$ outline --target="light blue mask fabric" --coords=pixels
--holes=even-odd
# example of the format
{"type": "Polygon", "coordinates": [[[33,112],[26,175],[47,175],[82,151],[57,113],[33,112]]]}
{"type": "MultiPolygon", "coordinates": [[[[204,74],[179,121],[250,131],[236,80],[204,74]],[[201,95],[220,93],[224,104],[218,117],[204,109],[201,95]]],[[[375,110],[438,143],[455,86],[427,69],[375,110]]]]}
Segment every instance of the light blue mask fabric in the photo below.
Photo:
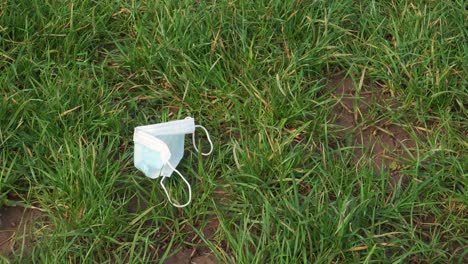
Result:
{"type": "Polygon", "coordinates": [[[147,176],[152,178],[156,178],[160,173],[164,164],[162,157],[160,152],[147,147],[143,144],[139,143],[135,143],[134,158],[134,163],[136,168],[143,172],[147,176]]]}
{"type": "Polygon", "coordinates": [[[200,153],[205,156],[210,154],[213,150],[213,146],[207,130],[203,126],[195,125],[194,118],[188,117],[186,119],[152,125],[135,127],[134,136],[135,150],[134,155],[134,163],[135,167],[144,173],[148,177],[154,179],[162,176],[160,183],[170,202],[177,207],[184,207],[190,203],[191,199],[191,189],[190,185],[180,172],[175,169],[183,157],[184,151],[184,144],[185,134],[192,134],[194,147],[198,151],[195,142],[195,127],[201,127],[206,133],[211,149],[208,153],[200,153]],[[163,182],[166,177],[170,177],[174,171],[181,177],[188,187],[189,191],[189,199],[187,203],[183,205],[179,205],[172,202],[163,182]]]}

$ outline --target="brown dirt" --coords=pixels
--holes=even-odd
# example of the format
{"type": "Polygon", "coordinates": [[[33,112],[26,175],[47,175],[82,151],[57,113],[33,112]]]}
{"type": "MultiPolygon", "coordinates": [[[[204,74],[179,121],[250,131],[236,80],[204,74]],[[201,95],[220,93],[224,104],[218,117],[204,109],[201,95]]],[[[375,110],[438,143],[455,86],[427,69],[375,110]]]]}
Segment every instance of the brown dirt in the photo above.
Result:
{"type": "MultiPolygon", "coordinates": [[[[213,253],[204,243],[202,238],[198,236],[192,236],[192,243],[195,242],[195,246],[191,248],[186,248],[181,250],[164,261],[165,264],[188,264],[192,263],[203,264],[214,264],[218,263],[213,253]]],[[[216,217],[212,217],[207,224],[202,230],[203,237],[207,240],[212,241],[214,238],[219,226],[219,222],[216,217]]]]}
{"type": "Polygon", "coordinates": [[[142,212],[149,208],[149,205],[144,201],[136,195],[135,195],[131,197],[129,202],[126,208],[128,213],[135,213],[142,212]]]}
{"type": "Polygon", "coordinates": [[[192,263],[197,264],[216,264],[218,263],[214,257],[210,255],[206,255],[202,256],[195,257],[192,259],[192,263]]]}
{"type": "Polygon", "coordinates": [[[184,249],[182,250],[168,258],[162,263],[166,264],[190,264],[191,260],[191,256],[192,250],[190,249],[184,249]]]}
{"type": "Polygon", "coordinates": [[[191,249],[185,249],[180,251],[174,255],[170,257],[163,262],[165,264],[216,264],[218,263],[215,257],[209,254],[191,257],[191,256],[193,252],[191,249]]]}
{"type": "MultiPolygon", "coordinates": [[[[214,253],[206,244],[200,235],[195,232],[187,238],[187,242],[194,245],[193,247],[183,249],[178,252],[164,261],[165,264],[183,264],[187,263],[206,264],[214,264],[218,263],[214,253]]],[[[216,234],[220,225],[219,220],[215,215],[211,215],[207,223],[204,227],[200,227],[203,238],[216,244],[228,252],[225,241],[216,241],[216,234]]],[[[217,204],[220,205],[225,204],[229,202],[229,194],[222,188],[216,188],[213,193],[217,200],[217,204]]]]}
{"type": "Polygon", "coordinates": [[[366,156],[370,157],[372,161],[371,165],[375,173],[379,173],[383,169],[391,172],[394,183],[399,181],[401,176],[398,171],[413,159],[412,155],[416,146],[414,138],[410,135],[409,131],[413,131],[422,140],[422,133],[413,127],[403,127],[393,123],[388,119],[388,115],[382,114],[386,109],[399,107],[391,97],[389,92],[375,84],[370,84],[366,81],[362,82],[361,85],[356,85],[352,78],[348,77],[343,74],[335,74],[328,79],[327,86],[333,91],[332,95],[338,102],[332,112],[334,123],[337,127],[338,145],[354,147],[354,155],[358,164],[366,160],[361,158],[366,156]]]}
{"type": "Polygon", "coordinates": [[[34,242],[33,236],[30,228],[37,218],[41,217],[41,212],[38,210],[30,209],[26,209],[20,206],[10,207],[5,206],[5,207],[0,208],[0,254],[6,256],[13,254],[23,248],[27,250],[34,242]]]}
{"type": "MultiPolygon", "coordinates": [[[[205,243],[204,239],[219,245],[219,242],[215,242],[215,235],[219,227],[219,220],[215,215],[211,215],[207,219],[193,223],[194,226],[199,229],[202,235],[198,235],[196,231],[195,233],[190,226],[185,226],[182,232],[189,233],[188,237],[186,239],[187,244],[194,245],[184,247],[174,254],[165,259],[163,263],[169,264],[200,263],[208,263],[206,264],[218,263],[214,253],[205,243]]],[[[135,195],[130,200],[126,207],[127,212],[137,214],[142,212],[149,208],[147,203],[144,198],[135,195]]],[[[169,229],[164,232],[160,232],[166,237],[162,238],[160,237],[155,240],[162,240],[163,242],[156,248],[154,253],[155,261],[163,255],[167,245],[166,242],[170,238],[172,230],[169,229]]],[[[213,193],[217,198],[217,204],[225,204],[229,201],[228,196],[229,194],[221,188],[217,188],[213,193]]],[[[152,222],[144,223],[144,226],[150,226],[152,222]]],[[[224,246],[220,245],[224,250],[224,246]]]]}

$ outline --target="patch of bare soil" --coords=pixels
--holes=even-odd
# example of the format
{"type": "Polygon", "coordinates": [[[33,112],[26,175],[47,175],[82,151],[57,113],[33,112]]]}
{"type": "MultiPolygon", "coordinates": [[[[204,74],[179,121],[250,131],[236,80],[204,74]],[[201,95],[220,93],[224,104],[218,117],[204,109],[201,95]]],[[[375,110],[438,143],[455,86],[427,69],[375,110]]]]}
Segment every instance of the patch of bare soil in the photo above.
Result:
{"type": "Polygon", "coordinates": [[[164,263],[165,264],[190,264],[191,258],[192,249],[183,249],[165,260],[164,263]]]}
{"type": "Polygon", "coordinates": [[[21,250],[27,250],[32,247],[34,240],[30,226],[40,217],[41,213],[39,210],[27,209],[19,206],[9,207],[5,206],[0,208],[0,254],[6,256],[12,255],[21,250]]]}
{"type": "MultiPolygon", "coordinates": [[[[183,247],[181,250],[163,260],[165,264],[204,263],[218,263],[217,259],[211,249],[206,245],[205,241],[211,241],[216,245],[222,248],[226,251],[226,246],[224,242],[220,243],[215,241],[215,235],[219,227],[219,220],[214,214],[205,219],[191,224],[201,232],[194,232],[190,226],[185,226],[181,232],[189,234],[184,243],[192,245],[183,247]]],[[[157,262],[164,254],[165,250],[169,245],[169,241],[174,231],[170,228],[168,228],[158,233],[155,240],[159,241],[158,246],[154,247],[154,261],[157,262]]],[[[150,208],[147,202],[148,197],[143,197],[135,195],[130,200],[126,207],[127,213],[139,214],[150,208]]],[[[213,191],[213,194],[216,198],[218,205],[227,204],[229,201],[229,194],[221,188],[218,188],[213,191]]],[[[150,227],[152,223],[149,221],[144,223],[143,227],[150,227]]],[[[182,244],[185,241],[178,241],[182,244]]],[[[177,246],[173,246],[175,249],[177,246]]]]}
{"type": "MultiPolygon", "coordinates": [[[[218,263],[217,259],[211,249],[206,245],[205,240],[213,242],[216,245],[222,248],[226,252],[228,252],[226,243],[217,241],[215,237],[220,225],[218,218],[214,215],[212,215],[205,226],[201,227],[201,236],[194,232],[187,240],[190,244],[195,245],[190,248],[186,248],[178,252],[164,261],[165,264],[183,264],[187,263],[200,264],[216,264],[218,263]]],[[[229,194],[221,188],[214,190],[214,194],[217,199],[219,205],[228,203],[229,199],[229,194]]]]}
{"type": "Polygon", "coordinates": [[[339,128],[338,133],[338,144],[342,146],[353,147],[356,162],[361,162],[362,158],[366,156],[371,157],[373,170],[377,173],[383,170],[391,171],[392,179],[394,183],[399,181],[401,176],[398,171],[414,158],[413,154],[416,147],[416,142],[409,132],[414,132],[419,139],[423,139],[423,134],[416,126],[412,127],[405,127],[393,123],[384,112],[379,113],[379,111],[398,107],[398,103],[391,98],[389,92],[384,90],[377,85],[371,85],[364,81],[356,85],[351,78],[341,74],[335,74],[328,79],[327,86],[333,91],[332,95],[338,102],[332,112],[334,123],[339,128]]]}
{"type": "MultiPolygon", "coordinates": [[[[196,244],[191,248],[186,248],[178,252],[170,257],[163,262],[166,264],[189,264],[193,263],[200,264],[217,264],[218,262],[210,249],[204,243],[202,237],[195,235],[190,239],[189,239],[191,243],[196,244]]],[[[216,217],[212,217],[207,224],[201,231],[202,231],[203,238],[209,241],[213,241],[214,238],[219,226],[219,222],[216,217]]]]}

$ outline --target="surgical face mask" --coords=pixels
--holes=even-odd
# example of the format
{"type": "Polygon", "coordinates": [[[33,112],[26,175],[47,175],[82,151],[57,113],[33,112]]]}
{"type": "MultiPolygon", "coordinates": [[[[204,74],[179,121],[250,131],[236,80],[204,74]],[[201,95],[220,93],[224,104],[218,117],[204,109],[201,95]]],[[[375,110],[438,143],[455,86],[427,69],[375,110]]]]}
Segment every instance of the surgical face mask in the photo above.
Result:
{"type": "Polygon", "coordinates": [[[192,197],[191,190],[191,186],[185,178],[176,168],[183,156],[184,152],[184,139],[186,134],[192,134],[193,145],[196,151],[198,151],[195,141],[195,128],[202,128],[206,134],[211,150],[207,153],[200,153],[205,156],[210,155],[213,150],[213,145],[208,132],[203,126],[195,125],[194,118],[188,117],[186,119],[144,126],[140,126],[135,128],[133,140],[135,145],[134,156],[134,163],[135,167],[144,173],[148,177],[155,179],[162,176],[160,183],[170,203],[177,207],[184,207],[190,204],[192,197]],[[164,184],[165,177],[170,177],[175,171],[182,179],[188,187],[189,195],[188,202],[182,205],[177,204],[172,201],[168,192],[164,184]]]}

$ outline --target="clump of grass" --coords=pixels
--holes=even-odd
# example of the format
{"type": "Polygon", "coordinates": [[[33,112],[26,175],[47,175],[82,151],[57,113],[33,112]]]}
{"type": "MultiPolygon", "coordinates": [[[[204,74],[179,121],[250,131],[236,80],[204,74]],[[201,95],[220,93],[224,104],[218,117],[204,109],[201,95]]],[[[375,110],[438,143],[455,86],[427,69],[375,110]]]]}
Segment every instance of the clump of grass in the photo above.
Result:
{"type": "MultiPolygon", "coordinates": [[[[465,170],[466,91],[464,77],[465,10],[462,1],[442,2],[402,1],[362,4],[351,1],[327,2],[275,1],[262,2],[196,1],[91,1],[46,3],[20,0],[0,2],[0,207],[16,201],[42,209],[44,216],[32,227],[36,240],[27,250],[17,250],[8,257],[11,261],[50,262],[115,262],[145,262],[156,259],[163,260],[184,248],[208,247],[220,262],[246,263],[263,262],[463,262],[466,239],[465,170]],[[400,170],[410,181],[389,191],[390,172],[375,173],[372,167],[356,165],[351,145],[336,149],[336,131],[331,109],[338,103],[325,83],[329,72],[346,72],[358,82],[360,78],[382,85],[382,93],[389,93],[399,106],[383,111],[378,105],[371,109],[377,118],[391,119],[395,124],[414,125],[428,131],[425,140],[419,142],[412,164],[400,170]],[[132,133],[135,126],[186,117],[192,116],[209,129],[216,145],[214,155],[204,159],[187,148],[180,167],[193,186],[194,200],[190,207],[180,210],[168,204],[158,182],[146,178],[132,166],[132,133]],[[206,239],[202,228],[215,217],[220,223],[214,238],[206,239]]],[[[183,188],[175,178],[167,181],[176,197],[184,197],[183,188]]]]}

